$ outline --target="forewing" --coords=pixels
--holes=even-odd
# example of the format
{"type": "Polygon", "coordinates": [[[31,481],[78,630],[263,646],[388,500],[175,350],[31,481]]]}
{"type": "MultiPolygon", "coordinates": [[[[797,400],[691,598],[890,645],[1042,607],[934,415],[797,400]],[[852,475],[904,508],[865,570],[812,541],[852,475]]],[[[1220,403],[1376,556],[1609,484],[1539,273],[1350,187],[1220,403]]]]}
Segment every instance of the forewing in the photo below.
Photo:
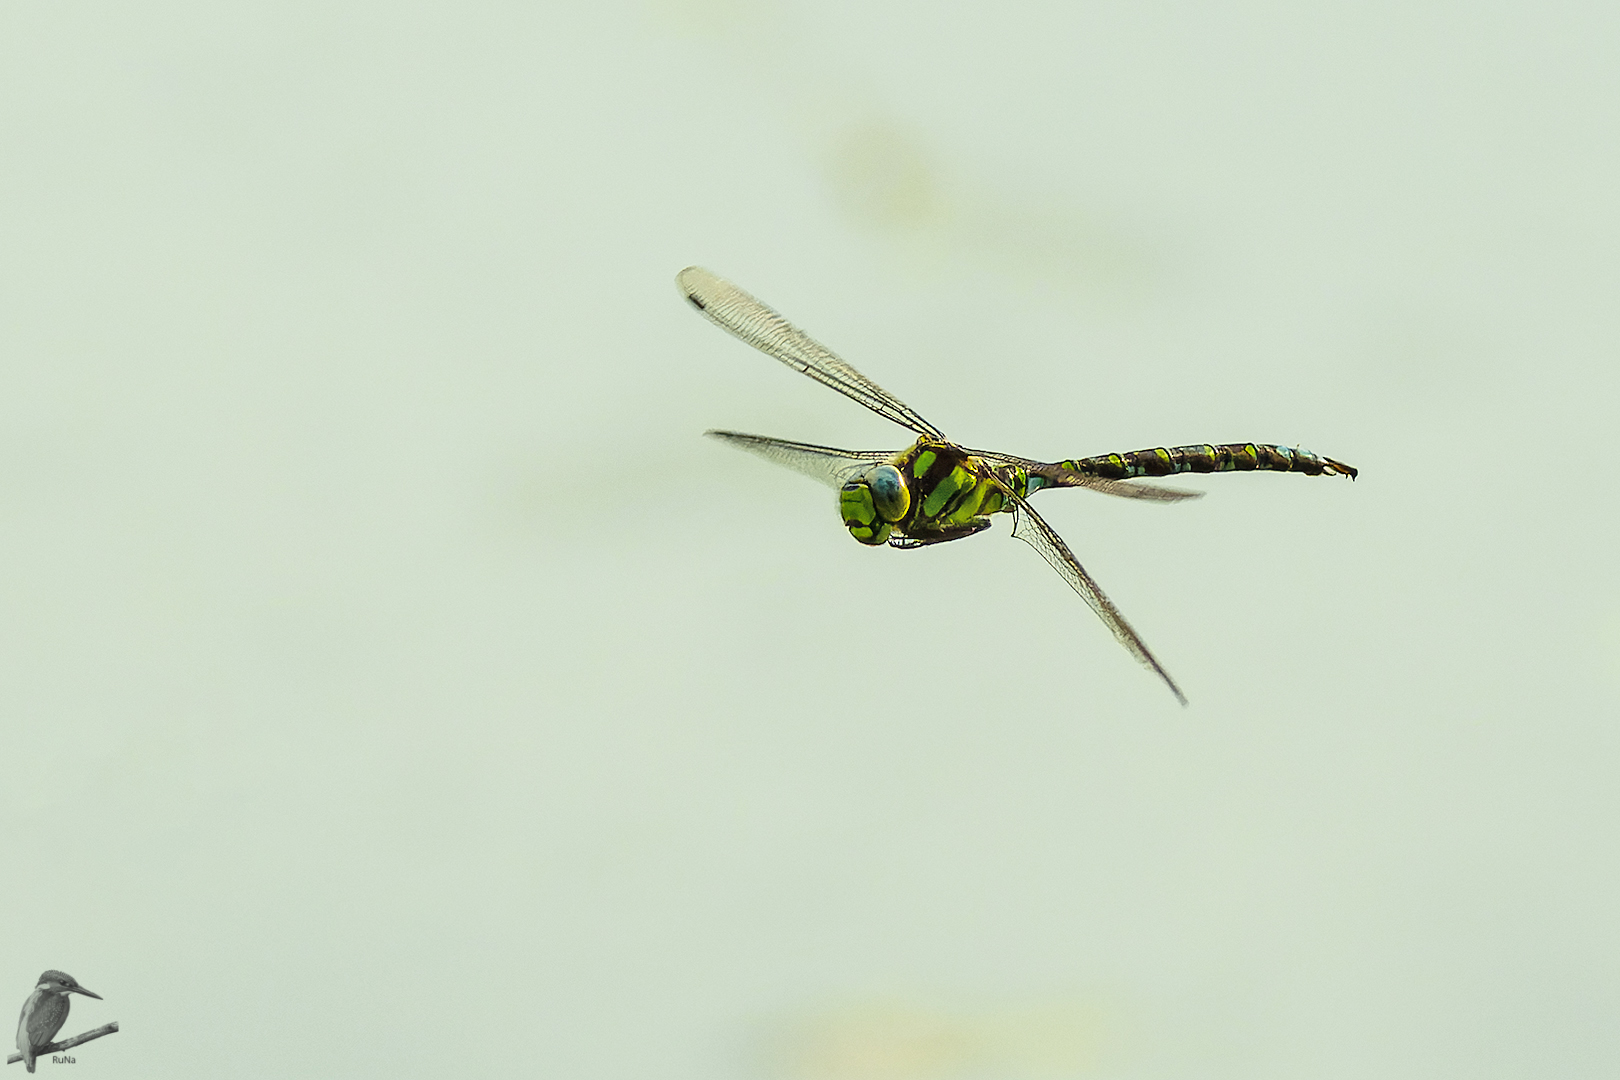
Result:
{"type": "Polygon", "coordinates": [[[1118,497],[1159,502],[1176,502],[1204,497],[1204,492],[1160,486],[1134,481],[1115,481],[1060,468],[1053,464],[979,450],[970,450],[969,453],[993,465],[1018,467],[1045,479],[1048,487],[1078,487],[1118,497]]]}
{"type": "Polygon", "coordinates": [[[1174,681],[1119,611],[1080,564],[1062,539],[1025,500],[1010,494],[1015,504],[1014,536],[1030,544],[1064,578],[1110,629],[1122,645],[1143,664],[1157,673],[1184,706],[1188,702],[1174,681]]]}
{"type": "Polygon", "coordinates": [[[784,319],[781,315],[742,289],[695,265],[678,273],[677,283],[690,303],[712,321],[740,339],[814,379],[841,392],[880,415],[915,432],[945,441],[940,431],[898,399],[784,319]]]}
{"type": "Polygon", "coordinates": [[[776,439],[759,435],[710,429],[706,435],[800,473],[834,488],[840,488],[845,483],[894,456],[894,451],[853,451],[776,439]]]}

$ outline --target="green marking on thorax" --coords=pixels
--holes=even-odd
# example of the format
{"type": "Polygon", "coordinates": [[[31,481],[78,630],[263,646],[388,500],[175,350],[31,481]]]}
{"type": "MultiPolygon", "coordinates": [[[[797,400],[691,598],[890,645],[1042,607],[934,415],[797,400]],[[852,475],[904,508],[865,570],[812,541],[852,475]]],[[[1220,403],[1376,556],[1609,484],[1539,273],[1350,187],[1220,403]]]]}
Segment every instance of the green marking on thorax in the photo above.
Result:
{"type": "Polygon", "coordinates": [[[958,464],[944,477],[940,480],[926,496],[921,509],[921,516],[930,520],[940,514],[948,501],[973,479],[970,474],[958,464]]]}

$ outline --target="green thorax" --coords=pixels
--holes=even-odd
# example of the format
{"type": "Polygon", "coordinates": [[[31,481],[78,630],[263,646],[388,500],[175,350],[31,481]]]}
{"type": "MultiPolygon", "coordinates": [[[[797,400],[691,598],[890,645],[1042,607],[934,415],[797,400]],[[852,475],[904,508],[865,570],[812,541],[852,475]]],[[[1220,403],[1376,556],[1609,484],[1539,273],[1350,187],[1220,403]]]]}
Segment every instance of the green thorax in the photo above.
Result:
{"type": "Polygon", "coordinates": [[[990,514],[1010,509],[1009,488],[1021,494],[1028,480],[1023,476],[999,476],[990,466],[955,445],[924,437],[892,458],[844,484],[840,494],[840,509],[845,525],[857,540],[870,546],[890,542],[904,547],[959,538],[988,526],[990,514]]]}

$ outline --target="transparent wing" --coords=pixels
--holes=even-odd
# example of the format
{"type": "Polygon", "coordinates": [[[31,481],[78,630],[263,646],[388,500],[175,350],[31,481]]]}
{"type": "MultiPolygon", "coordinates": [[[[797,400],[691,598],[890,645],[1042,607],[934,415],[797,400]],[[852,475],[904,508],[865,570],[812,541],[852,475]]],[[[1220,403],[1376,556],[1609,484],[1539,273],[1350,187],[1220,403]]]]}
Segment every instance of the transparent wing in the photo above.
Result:
{"type": "Polygon", "coordinates": [[[1103,621],[1123,646],[1142,663],[1160,676],[1184,707],[1188,701],[1171,677],[1152,654],[1136,632],[1080,564],[1060,536],[1024,500],[1009,492],[1015,504],[1014,536],[1030,544],[1071,586],[1103,621]]]}
{"type": "Polygon", "coordinates": [[[1119,497],[1160,502],[1175,502],[1204,497],[1205,493],[1132,481],[1115,481],[1080,473],[1049,463],[978,450],[966,451],[994,465],[1018,467],[1046,480],[1049,487],[1077,487],[1119,497]]]}
{"type": "Polygon", "coordinates": [[[776,439],[759,435],[710,429],[705,435],[722,441],[835,488],[839,488],[850,479],[863,474],[872,467],[894,457],[895,451],[853,451],[776,439]]]}
{"type": "Polygon", "coordinates": [[[679,272],[676,282],[690,303],[712,321],[740,339],[823,384],[832,387],[876,413],[919,434],[946,441],[940,431],[898,399],[784,319],[781,315],[748,293],[704,269],[693,266],[679,272]]]}

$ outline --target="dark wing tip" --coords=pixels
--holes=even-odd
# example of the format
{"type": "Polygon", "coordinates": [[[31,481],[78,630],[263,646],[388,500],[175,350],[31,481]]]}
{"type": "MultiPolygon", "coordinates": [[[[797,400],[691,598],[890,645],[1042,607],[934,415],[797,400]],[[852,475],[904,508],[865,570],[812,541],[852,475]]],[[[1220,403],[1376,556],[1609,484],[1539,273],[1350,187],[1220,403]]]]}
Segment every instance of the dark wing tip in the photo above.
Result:
{"type": "Polygon", "coordinates": [[[1158,675],[1183,708],[1189,707],[1189,701],[1175,681],[1150,653],[1147,660],[1143,664],[1158,675]]]}
{"type": "Polygon", "coordinates": [[[701,267],[693,265],[684,269],[677,274],[676,282],[688,302],[700,311],[705,311],[707,305],[698,294],[703,288],[706,281],[716,280],[715,275],[701,267]]]}
{"type": "Polygon", "coordinates": [[[740,444],[746,447],[756,447],[761,444],[770,441],[759,436],[741,432],[719,429],[710,429],[703,433],[704,437],[732,445],[740,444]]]}

